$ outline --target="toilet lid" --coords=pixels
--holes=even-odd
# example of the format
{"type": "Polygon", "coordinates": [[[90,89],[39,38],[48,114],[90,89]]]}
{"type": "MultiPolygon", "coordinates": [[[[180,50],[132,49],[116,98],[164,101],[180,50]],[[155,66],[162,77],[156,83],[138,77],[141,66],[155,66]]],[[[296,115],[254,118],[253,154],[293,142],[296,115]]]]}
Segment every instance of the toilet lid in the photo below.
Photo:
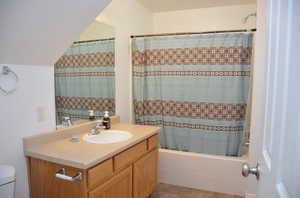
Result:
{"type": "Polygon", "coordinates": [[[6,165],[0,165],[0,186],[5,184],[8,183],[13,182],[15,179],[15,171],[14,167],[6,165]]]}

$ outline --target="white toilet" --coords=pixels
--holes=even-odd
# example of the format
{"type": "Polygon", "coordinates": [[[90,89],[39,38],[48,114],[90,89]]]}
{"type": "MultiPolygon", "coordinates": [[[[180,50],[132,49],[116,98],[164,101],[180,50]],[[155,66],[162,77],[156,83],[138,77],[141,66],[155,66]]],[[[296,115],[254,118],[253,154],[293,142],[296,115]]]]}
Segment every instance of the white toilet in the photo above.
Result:
{"type": "Polygon", "coordinates": [[[15,184],[15,171],[14,167],[5,165],[0,165],[0,198],[14,198],[15,184]]]}

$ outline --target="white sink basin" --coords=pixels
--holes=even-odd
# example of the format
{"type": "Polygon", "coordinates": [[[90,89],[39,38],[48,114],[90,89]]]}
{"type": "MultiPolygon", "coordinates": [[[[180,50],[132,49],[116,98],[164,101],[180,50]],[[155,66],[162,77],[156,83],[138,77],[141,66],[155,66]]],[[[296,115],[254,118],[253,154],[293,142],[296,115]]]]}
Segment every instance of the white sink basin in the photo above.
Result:
{"type": "Polygon", "coordinates": [[[133,135],[129,132],[120,130],[103,130],[97,135],[88,135],[88,134],[83,137],[83,140],[91,143],[100,144],[108,144],[122,142],[132,138],[133,135]]]}

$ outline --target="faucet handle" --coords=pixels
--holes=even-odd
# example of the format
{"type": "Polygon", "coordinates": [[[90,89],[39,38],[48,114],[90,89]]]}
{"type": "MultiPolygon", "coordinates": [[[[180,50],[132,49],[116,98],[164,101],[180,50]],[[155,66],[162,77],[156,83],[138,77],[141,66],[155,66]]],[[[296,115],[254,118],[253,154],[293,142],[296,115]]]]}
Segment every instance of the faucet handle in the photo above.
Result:
{"type": "Polygon", "coordinates": [[[63,121],[62,121],[64,126],[72,126],[72,122],[70,117],[63,117],[63,121]]]}
{"type": "Polygon", "coordinates": [[[96,129],[91,129],[91,131],[87,134],[90,135],[96,135],[97,132],[96,129]]]}
{"type": "Polygon", "coordinates": [[[70,117],[66,116],[67,117],[63,117],[63,120],[66,121],[70,120],[70,117]]]}

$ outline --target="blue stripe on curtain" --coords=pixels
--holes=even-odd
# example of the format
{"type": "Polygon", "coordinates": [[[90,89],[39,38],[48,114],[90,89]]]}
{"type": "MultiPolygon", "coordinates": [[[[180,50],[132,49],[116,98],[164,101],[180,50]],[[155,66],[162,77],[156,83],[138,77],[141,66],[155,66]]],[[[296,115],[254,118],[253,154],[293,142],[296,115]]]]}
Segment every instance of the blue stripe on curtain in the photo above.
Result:
{"type": "Polygon", "coordinates": [[[160,147],[169,149],[218,155],[235,156],[239,155],[240,144],[243,134],[243,129],[248,98],[251,56],[253,35],[249,33],[189,35],[136,38],[132,39],[132,52],[134,104],[135,122],[138,124],[162,126],[160,147]]]}
{"type": "Polygon", "coordinates": [[[115,95],[114,68],[114,40],[102,40],[100,41],[77,43],[73,44],[55,64],[55,86],[56,104],[57,124],[61,123],[62,117],[69,116],[73,120],[88,119],[88,110],[94,110],[97,116],[102,116],[103,112],[107,110],[113,115],[115,111],[115,103],[114,99],[115,95]]]}

